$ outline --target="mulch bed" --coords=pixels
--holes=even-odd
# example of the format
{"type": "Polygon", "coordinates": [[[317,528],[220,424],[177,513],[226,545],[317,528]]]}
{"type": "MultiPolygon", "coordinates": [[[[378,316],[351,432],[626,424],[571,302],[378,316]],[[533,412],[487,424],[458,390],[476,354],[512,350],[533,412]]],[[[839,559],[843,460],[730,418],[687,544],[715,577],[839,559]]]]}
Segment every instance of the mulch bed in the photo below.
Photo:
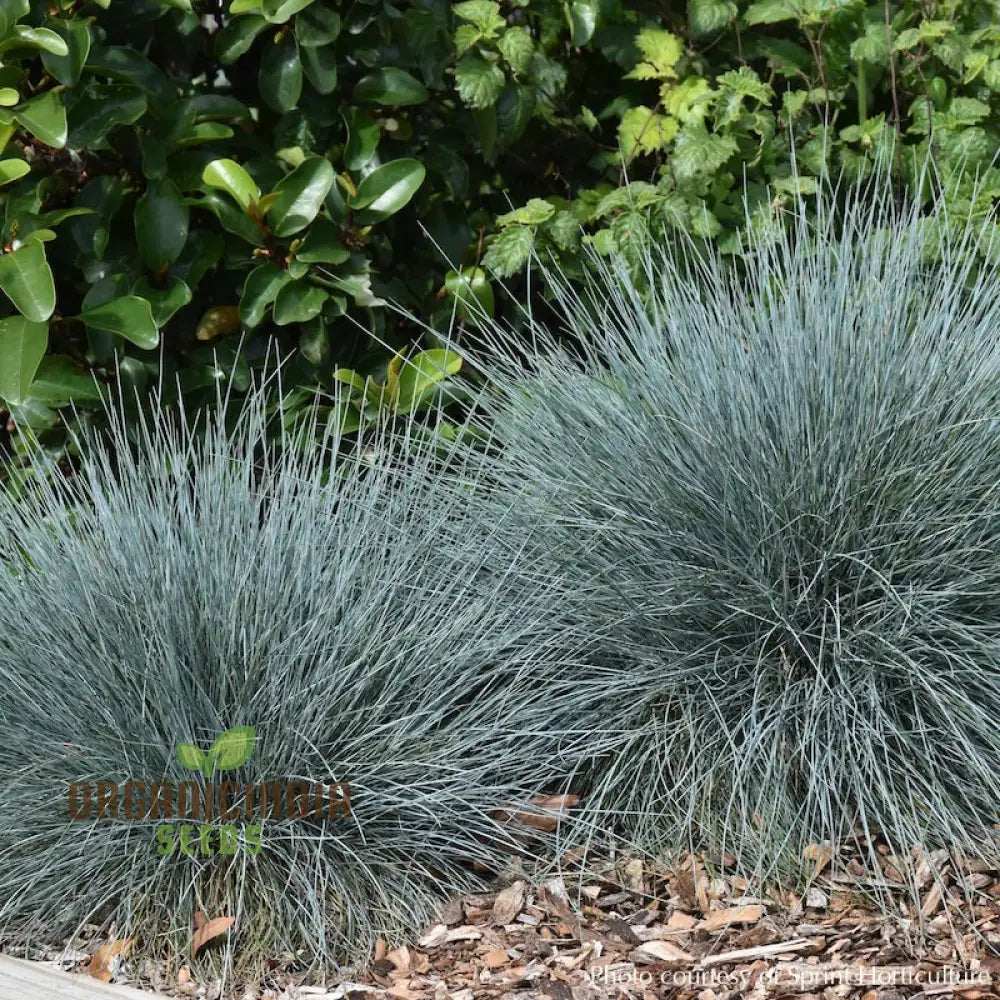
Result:
{"type": "MultiPolygon", "coordinates": [[[[299,985],[290,974],[280,984],[245,989],[236,1000],[562,1000],[674,998],[692,1000],[860,998],[878,1000],[959,995],[964,1000],[1000,1000],[1000,871],[970,862],[960,875],[944,852],[916,856],[911,871],[918,894],[903,888],[877,905],[863,890],[872,878],[856,857],[835,862],[821,851],[814,856],[819,873],[805,895],[750,896],[746,881],[734,875],[712,875],[695,858],[685,857],[670,869],[638,858],[595,866],[585,874],[579,898],[560,876],[532,886],[527,879],[511,881],[495,893],[456,899],[442,907],[438,919],[412,946],[389,949],[380,943],[375,959],[358,979],[321,986],[299,985]]],[[[222,994],[219,983],[195,983],[184,968],[171,981],[147,963],[134,968],[125,963],[117,980],[176,996],[214,1000],[222,994]]],[[[899,859],[883,856],[883,877],[899,877],[899,859]]]]}

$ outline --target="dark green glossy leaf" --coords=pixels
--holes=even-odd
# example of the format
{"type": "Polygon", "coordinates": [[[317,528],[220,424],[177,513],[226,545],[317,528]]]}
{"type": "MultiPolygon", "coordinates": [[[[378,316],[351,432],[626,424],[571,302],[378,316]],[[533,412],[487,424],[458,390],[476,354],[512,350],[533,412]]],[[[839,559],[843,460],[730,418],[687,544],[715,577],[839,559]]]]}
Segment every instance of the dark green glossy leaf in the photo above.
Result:
{"type": "Polygon", "coordinates": [[[364,76],[355,87],[354,94],[355,99],[363,103],[392,107],[421,104],[429,98],[428,88],[406,71],[393,67],[385,67],[364,76]]]}
{"type": "Polygon", "coordinates": [[[270,261],[258,266],[247,276],[239,306],[240,319],[244,326],[252,329],[262,322],[268,309],[282,288],[292,280],[288,272],[270,261]]]}
{"type": "Polygon", "coordinates": [[[325,45],[336,40],[340,33],[342,25],[341,19],[337,11],[320,2],[312,4],[298,15],[295,22],[295,33],[300,46],[308,48],[325,45]]]}
{"type": "Polygon", "coordinates": [[[151,350],[158,346],[159,334],[154,320],[150,303],[145,299],[132,295],[127,295],[112,300],[104,304],[84,310],[79,317],[90,327],[119,336],[144,349],[151,350]]]}
{"type": "Polygon", "coordinates": [[[63,39],[67,47],[67,55],[58,55],[43,50],[41,57],[45,69],[63,85],[72,86],[79,81],[91,47],[91,36],[88,21],[79,19],[50,19],[45,25],[63,39]]]}
{"type": "Polygon", "coordinates": [[[274,233],[281,238],[301,231],[315,219],[334,180],[334,170],[328,161],[321,157],[313,156],[307,158],[273,188],[271,193],[275,198],[268,211],[268,218],[274,233]]]}
{"type": "Polygon", "coordinates": [[[323,95],[331,94],[336,88],[338,80],[337,57],[336,49],[332,46],[300,48],[301,65],[307,79],[318,92],[323,95]]]}
{"type": "Polygon", "coordinates": [[[306,278],[285,284],[279,291],[274,302],[273,315],[275,324],[280,326],[308,321],[319,315],[329,293],[324,289],[310,283],[306,278]]]}
{"type": "Polygon", "coordinates": [[[266,104],[276,111],[285,112],[295,107],[302,91],[303,75],[298,48],[293,34],[289,33],[279,43],[270,45],[266,50],[262,59],[259,74],[260,95],[266,104]]]}
{"type": "Polygon", "coordinates": [[[0,255],[0,287],[18,311],[29,320],[36,322],[44,322],[53,314],[56,302],[56,294],[52,272],[47,261],[43,244],[36,241],[30,241],[11,253],[0,255]]]}
{"type": "Polygon", "coordinates": [[[48,91],[19,105],[14,116],[16,121],[44,144],[60,149],[67,144],[67,114],[59,95],[54,91],[48,91]]]}
{"type": "Polygon", "coordinates": [[[93,84],[74,101],[68,111],[69,126],[68,145],[72,148],[88,148],[100,145],[111,131],[120,126],[137,122],[147,110],[148,103],[145,95],[139,88],[123,85],[101,85],[93,84]]]}
{"type": "Polygon", "coordinates": [[[9,404],[21,404],[28,398],[32,382],[44,355],[48,342],[48,325],[44,322],[34,322],[22,316],[13,316],[0,320],[0,399],[9,404]]]}
{"type": "Polygon", "coordinates": [[[100,385],[89,370],[82,367],[69,358],[60,356],[50,356],[42,360],[30,390],[31,398],[48,406],[59,407],[72,403],[100,402],[103,398],[100,385]]]}
{"type": "Polygon", "coordinates": [[[358,185],[355,197],[350,200],[351,207],[357,210],[357,221],[363,225],[379,222],[394,214],[406,205],[423,182],[426,172],[422,164],[415,159],[403,158],[383,165],[375,169],[358,185]]]}
{"type": "Polygon", "coordinates": [[[360,170],[371,162],[377,149],[381,134],[378,123],[362,109],[352,108],[347,115],[348,139],[344,154],[344,165],[349,170],[355,171],[360,170]]]}
{"type": "Polygon", "coordinates": [[[342,244],[340,227],[325,219],[319,219],[311,227],[302,243],[295,252],[295,260],[307,263],[341,264],[350,257],[350,251],[342,244]]]}
{"type": "Polygon", "coordinates": [[[179,256],[187,239],[189,220],[189,210],[173,182],[169,180],[157,180],[150,182],[144,195],[137,201],[134,213],[135,232],[140,255],[148,268],[155,272],[163,271],[179,256]]]}
{"type": "Polygon", "coordinates": [[[216,56],[223,65],[229,65],[248,52],[256,38],[271,26],[265,17],[254,15],[247,15],[232,18],[217,35],[215,43],[216,56]]]}

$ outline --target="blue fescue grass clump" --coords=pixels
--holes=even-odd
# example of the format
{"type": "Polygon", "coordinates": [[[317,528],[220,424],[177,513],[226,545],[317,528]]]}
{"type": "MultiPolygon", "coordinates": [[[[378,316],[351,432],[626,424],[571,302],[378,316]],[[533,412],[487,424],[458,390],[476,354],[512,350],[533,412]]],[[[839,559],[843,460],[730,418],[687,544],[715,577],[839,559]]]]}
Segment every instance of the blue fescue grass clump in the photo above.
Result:
{"type": "MultiPolygon", "coordinates": [[[[262,394],[237,413],[222,407],[188,430],[161,416],[127,428],[119,419],[105,442],[89,442],[79,477],[37,483],[20,499],[0,498],[0,930],[8,941],[60,941],[91,923],[113,937],[135,939],[131,955],[189,957],[195,916],[237,918],[221,957],[247,975],[269,965],[328,968],[363,959],[379,936],[393,941],[422,924],[446,892],[477,886],[528,847],[527,830],[493,817],[534,793],[559,791],[560,754],[539,684],[575,667],[566,651],[573,646],[553,628],[543,587],[515,605],[497,598],[493,545],[463,542],[464,496],[440,488],[441,444],[409,430],[368,436],[356,447],[328,433],[321,447],[303,447],[293,431],[274,432],[262,394]],[[353,814],[324,821],[274,817],[258,808],[263,847],[254,854],[249,819],[236,823],[241,847],[224,856],[217,833],[207,834],[211,853],[182,854],[176,818],[171,853],[160,853],[163,817],[97,818],[70,820],[68,792],[72,783],[180,782],[208,780],[177,755],[182,743],[206,752],[222,733],[250,726],[254,741],[221,757],[210,781],[348,783],[353,814]]],[[[471,490],[478,473],[453,468],[471,490]]],[[[201,955],[219,959],[218,941],[201,955]]]]}
{"type": "Polygon", "coordinates": [[[989,220],[963,221],[897,207],[879,188],[828,194],[751,240],[737,262],[702,247],[650,254],[640,285],[613,260],[580,291],[550,272],[562,325],[529,321],[536,348],[527,372],[514,338],[495,326],[482,364],[492,385],[481,402],[505,444],[496,482],[517,486],[521,516],[545,525],[514,570],[527,590],[547,574],[575,601],[574,616],[604,646],[598,662],[613,673],[594,719],[639,729],[624,751],[594,759],[588,801],[593,815],[607,818],[647,847],[731,852],[753,872],[789,872],[807,845],[824,841],[883,844],[905,856],[916,843],[998,858],[995,822],[1000,816],[1000,291],[989,220]]]}

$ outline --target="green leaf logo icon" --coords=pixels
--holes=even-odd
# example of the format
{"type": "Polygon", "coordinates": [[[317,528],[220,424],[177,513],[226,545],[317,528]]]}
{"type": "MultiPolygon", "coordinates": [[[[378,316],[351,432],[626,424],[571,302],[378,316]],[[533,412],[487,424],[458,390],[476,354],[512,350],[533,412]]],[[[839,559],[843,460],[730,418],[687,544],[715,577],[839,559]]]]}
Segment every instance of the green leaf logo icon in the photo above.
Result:
{"type": "Polygon", "coordinates": [[[217,738],[207,754],[193,744],[184,743],[178,744],[177,753],[179,762],[185,769],[201,771],[207,780],[216,771],[234,770],[244,764],[252,757],[255,741],[255,729],[251,726],[241,726],[228,729],[217,738]]]}

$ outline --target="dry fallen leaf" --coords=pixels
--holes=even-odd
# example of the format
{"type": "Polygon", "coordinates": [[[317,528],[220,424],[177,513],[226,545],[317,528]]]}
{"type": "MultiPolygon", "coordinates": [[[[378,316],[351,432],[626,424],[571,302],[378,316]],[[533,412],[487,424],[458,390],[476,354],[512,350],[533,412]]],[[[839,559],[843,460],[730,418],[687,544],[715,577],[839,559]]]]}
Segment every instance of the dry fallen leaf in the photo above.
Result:
{"type": "Polygon", "coordinates": [[[734,925],[756,924],[763,916],[763,907],[757,903],[751,905],[732,907],[712,912],[699,924],[699,928],[712,932],[734,925]]]}
{"type": "Polygon", "coordinates": [[[192,956],[193,958],[204,945],[215,938],[224,934],[234,925],[236,917],[230,916],[219,917],[206,921],[199,921],[196,914],[196,928],[192,941],[192,956]]]}
{"type": "Polygon", "coordinates": [[[517,881],[500,892],[494,902],[491,915],[491,923],[497,925],[506,925],[513,922],[523,907],[526,895],[526,883],[522,881],[517,881]]]}
{"type": "Polygon", "coordinates": [[[563,813],[578,804],[581,798],[577,795],[564,794],[551,796],[537,795],[529,800],[534,809],[529,810],[519,809],[504,809],[493,812],[493,817],[502,820],[512,820],[522,825],[546,832],[551,832],[556,830],[563,813]]]}
{"type": "Polygon", "coordinates": [[[666,941],[656,940],[643,943],[636,949],[637,957],[648,962],[652,961],[679,964],[694,962],[692,955],[680,948],[666,941]]]}
{"type": "Polygon", "coordinates": [[[508,964],[510,960],[505,951],[501,949],[490,949],[482,956],[484,964],[490,969],[498,969],[508,964]]]}
{"type": "Polygon", "coordinates": [[[115,958],[124,954],[132,943],[132,939],[127,939],[114,940],[98,948],[91,957],[86,968],[88,975],[102,982],[109,983],[113,981],[113,974],[111,970],[111,966],[115,958]]]}
{"type": "Polygon", "coordinates": [[[177,985],[182,986],[186,985],[191,979],[191,974],[190,969],[186,964],[179,969],[177,977],[177,985]]]}
{"type": "Polygon", "coordinates": [[[829,864],[833,857],[833,849],[829,842],[825,842],[821,844],[809,844],[803,850],[803,859],[816,862],[816,866],[812,874],[814,880],[824,869],[829,864]]]}

